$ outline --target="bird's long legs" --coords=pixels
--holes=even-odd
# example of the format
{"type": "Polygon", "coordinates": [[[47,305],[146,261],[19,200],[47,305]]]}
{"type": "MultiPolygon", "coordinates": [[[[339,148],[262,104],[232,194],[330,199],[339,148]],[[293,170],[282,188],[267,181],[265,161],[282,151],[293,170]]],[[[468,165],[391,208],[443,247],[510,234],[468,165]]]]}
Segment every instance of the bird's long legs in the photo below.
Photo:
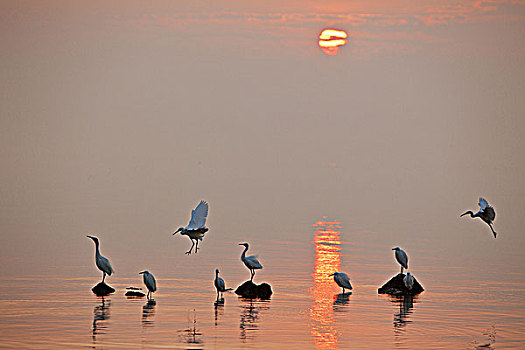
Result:
{"type": "Polygon", "coordinates": [[[252,268],[250,271],[251,271],[251,277],[250,281],[253,281],[253,278],[255,274],[255,272],[252,268]]]}
{"type": "Polygon", "coordinates": [[[199,248],[198,247],[198,240],[196,240],[196,245],[195,252],[196,254],[199,248]]]}
{"type": "Polygon", "coordinates": [[[342,294],[346,293],[345,292],[345,288],[343,286],[343,290],[342,294]]]}
{"type": "Polygon", "coordinates": [[[103,278],[102,283],[104,283],[106,274],[107,273],[103,272],[103,278]]]}
{"type": "Polygon", "coordinates": [[[403,266],[401,266],[401,272],[400,272],[402,275],[403,271],[403,266]]]}
{"type": "Polygon", "coordinates": [[[193,248],[195,244],[195,241],[194,240],[190,238],[191,242],[192,240],[192,245],[189,251],[184,254],[188,254],[187,255],[191,254],[193,248]]]}
{"type": "Polygon", "coordinates": [[[494,236],[496,239],[497,234],[493,228],[492,224],[488,224],[491,229],[494,236]]]}

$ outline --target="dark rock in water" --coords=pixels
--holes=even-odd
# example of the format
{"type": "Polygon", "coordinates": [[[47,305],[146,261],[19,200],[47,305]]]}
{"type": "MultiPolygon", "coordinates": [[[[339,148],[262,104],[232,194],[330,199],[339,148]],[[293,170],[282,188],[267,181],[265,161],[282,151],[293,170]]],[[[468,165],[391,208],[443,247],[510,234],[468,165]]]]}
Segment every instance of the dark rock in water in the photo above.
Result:
{"type": "Polygon", "coordinates": [[[140,291],[136,290],[128,290],[125,294],[125,296],[130,297],[142,297],[146,296],[146,294],[140,291]]]}
{"type": "Polygon", "coordinates": [[[419,283],[413,275],[414,279],[414,283],[412,288],[410,291],[405,285],[403,279],[405,276],[405,274],[400,273],[395,276],[378,289],[378,294],[401,295],[416,295],[424,291],[423,287],[419,283]]]}
{"type": "Polygon", "coordinates": [[[270,285],[266,283],[263,283],[259,285],[254,284],[252,281],[246,281],[240,286],[235,290],[235,293],[245,298],[253,299],[257,298],[264,299],[269,299],[273,292],[270,285]]]}
{"type": "Polygon", "coordinates": [[[92,288],[93,293],[97,295],[98,296],[105,296],[115,292],[115,289],[108,285],[102,282],[100,282],[92,288]]]}

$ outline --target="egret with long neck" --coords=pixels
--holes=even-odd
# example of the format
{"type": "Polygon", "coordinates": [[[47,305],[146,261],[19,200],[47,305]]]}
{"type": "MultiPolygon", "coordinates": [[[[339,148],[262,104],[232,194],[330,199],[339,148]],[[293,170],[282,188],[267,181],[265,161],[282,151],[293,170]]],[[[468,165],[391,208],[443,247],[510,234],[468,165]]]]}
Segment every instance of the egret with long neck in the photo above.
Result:
{"type": "Polygon", "coordinates": [[[231,288],[227,288],[226,289],[224,280],[220,277],[219,276],[219,269],[216,269],[214,284],[217,291],[217,301],[219,301],[219,293],[221,293],[221,297],[223,297],[223,292],[228,291],[233,289],[231,288]]]}
{"type": "Polygon", "coordinates": [[[241,243],[238,245],[243,245],[245,248],[243,252],[242,251],[241,259],[245,265],[250,271],[251,272],[251,276],[250,281],[253,281],[253,278],[255,274],[255,270],[258,269],[262,269],[263,267],[260,263],[255,255],[250,256],[246,257],[246,252],[249,248],[249,244],[247,243],[241,243]]]}
{"type": "Polygon", "coordinates": [[[494,221],[496,214],[494,209],[484,198],[480,197],[478,204],[480,208],[479,212],[474,213],[469,210],[459,216],[461,217],[470,213],[470,218],[479,218],[489,225],[494,236],[495,239],[497,235],[492,225],[493,220],[494,221]]]}
{"type": "Polygon", "coordinates": [[[90,238],[94,241],[96,248],[95,257],[96,267],[103,272],[103,276],[102,283],[104,283],[106,274],[110,276],[111,276],[114,271],[108,259],[104,257],[100,254],[99,245],[99,241],[97,237],[88,235],[86,236],[90,238]]]}

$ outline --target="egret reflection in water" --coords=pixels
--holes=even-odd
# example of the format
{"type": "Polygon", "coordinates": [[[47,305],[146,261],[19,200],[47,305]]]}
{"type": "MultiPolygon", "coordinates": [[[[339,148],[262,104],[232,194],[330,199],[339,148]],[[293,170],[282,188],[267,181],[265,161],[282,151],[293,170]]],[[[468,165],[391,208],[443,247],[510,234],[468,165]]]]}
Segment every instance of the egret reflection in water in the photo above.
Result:
{"type": "Polygon", "coordinates": [[[219,325],[218,324],[219,318],[221,318],[223,316],[224,312],[224,298],[222,298],[220,299],[215,301],[214,304],[214,314],[215,326],[219,325]]]}
{"type": "Polygon", "coordinates": [[[101,301],[100,305],[96,305],[94,308],[93,313],[92,336],[94,341],[96,340],[96,336],[100,334],[104,334],[107,327],[106,321],[110,318],[110,310],[111,302],[110,300],[106,301],[104,297],[101,297],[101,301]]]}
{"type": "MultiPolygon", "coordinates": [[[[315,228],[314,238],[315,252],[315,256],[313,277],[314,285],[311,291],[312,297],[312,304],[309,310],[311,336],[316,344],[316,348],[336,348],[338,341],[338,334],[334,322],[334,286],[333,279],[329,275],[340,270],[341,262],[341,254],[340,223],[336,221],[327,221],[323,220],[314,224],[315,228]]],[[[348,302],[341,297],[339,307],[348,302]]]]}
{"type": "Polygon", "coordinates": [[[240,329],[240,339],[244,342],[252,336],[252,332],[258,329],[259,319],[261,311],[269,309],[269,301],[255,301],[252,299],[243,299],[244,303],[241,306],[241,311],[239,327],[240,329]]]}
{"type": "Polygon", "coordinates": [[[142,325],[145,327],[150,327],[154,325],[154,322],[153,317],[155,314],[155,310],[156,302],[153,300],[148,300],[148,301],[142,308],[142,325]]]}

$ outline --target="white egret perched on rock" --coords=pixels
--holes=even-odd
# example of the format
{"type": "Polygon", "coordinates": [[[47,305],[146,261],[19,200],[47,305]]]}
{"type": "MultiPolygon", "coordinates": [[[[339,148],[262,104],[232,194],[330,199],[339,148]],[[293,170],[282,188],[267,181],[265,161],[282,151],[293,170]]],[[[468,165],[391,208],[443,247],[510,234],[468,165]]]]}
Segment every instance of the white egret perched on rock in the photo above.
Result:
{"type": "Polygon", "coordinates": [[[469,214],[472,219],[477,217],[481,218],[484,222],[488,224],[491,229],[495,239],[497,235],[492,225],[493,220],[494,221],[496,214],[494,209],[484,198],[480,197],[478,203],[480,210],[476,213],[471,212],[473,211],[468,211],[460,215],[460,217],[469,214]]]}
{"type": "Polygon", "coordinates": [[[334,280],[337,284],[339,286],[343,289],[343,295],[345,291],[345,288],[351,290],[353,289],[351,285],[349,276],[345,273],[341,272],[335,272],[329,275],[330,276],[334,276],[334,280]]]}
{"type": "Polygon", "coordinates": [[[226,291],[232,290],[232,288],[227,288],[226,289],[224,280],[220,277],[219,276],[219,269],[216,269],[216,273],[214,283],[215,287],[217,291],[217,302],[219,299],[219,291],[221,294],[222,297],[222,293],[226,291]]]}
{"type": "Polygon", "coordinates": [[[401,273],[403,273],[403,268],[408,269],[408,258],[407,254],[403,250],[398,247],[394,247],[396,248],[392,248],[392,250],[395,250],[395,257],[397,261],[401,266],[401,273]]]}
{"type": "Polygon", "coordinates": [[[96,267],[103,272],[103,276],[102,283],[104,283],[106,274],[110,276],[114,272],[112,267],[108,259],[104,257],[100,254],[99,245],[99,241],[97,237],[88,235],[86,236],[90,238],[94,241],[96,248],[95,257],[96,267]]]}
{"type": "Polygon", "coordinates": [[[198,241],[203,239],[204,235],[209,229],[205,227],[205,223],[208,215],[208,203],[202,200],[192,212],[191,219],[188,226],[179,228],[172,234],[174,235],[179,232],[182,235],[187,235],[190,239],[192,241],[192,245],[190,249],[186,254],[191,254],[193,248],[195,245],[195,254],[198,250],[198,241]]]}
{"type": "Polygon", "coordinates": [[[250,271],[251,273],[251,277],[250,281],[252,281],[255,274],[255,270],[258,269],[262,269],[263,267],[258,260],[256,255],[254,255],[246,257],[246,252],[249,248],[249,244],[247,243],[239,243],[239,245],[243,245],[245,248],[243,252],[242,251],[241,259],[245,265],[250,271]]]}
{"type": "Polygon", "coordinates": [[[147,270],[138,273],[143,275],[143,281],[146,286],[148,290],[147,297],[149,301],[151,294],[157,290],[157,287],[155,277],[147,270]]]}
{"type": "Polygon", "coordinates": [[[407,271],[407,273],[405,277],[404,276],[403,281],[408,290],[412,290],[412,288],[414,284],[414,278],[411,274],[411,273],[407,271]]]}

